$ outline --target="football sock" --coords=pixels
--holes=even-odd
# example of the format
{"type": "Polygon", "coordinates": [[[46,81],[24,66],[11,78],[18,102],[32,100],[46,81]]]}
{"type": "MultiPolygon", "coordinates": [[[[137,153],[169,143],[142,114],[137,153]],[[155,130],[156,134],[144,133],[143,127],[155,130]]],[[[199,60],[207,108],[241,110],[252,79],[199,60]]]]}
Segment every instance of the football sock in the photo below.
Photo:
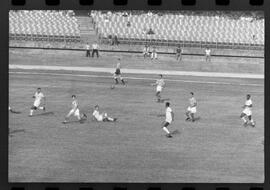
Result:
{"type": "Polygon", "coordinates": [[[33,110],[31,108],[30,113],[30,115],[33,115],[33,110]]]}
{"type": "Polygon", "coordinates": [[[194,115],[195,114],[191,113],[191,119],[194,120],[194,115]]]}
{"type": "Polygon", "coordinates": [[[41,110],[43,110],[45,108],[43,107],[37,107],[41,110]]]}
{"type": "Polygon", "coordinates": [[[245,117],[240,118],[244,121],[245,124],[247,121],[245,118],[245,117]]]}
{"type": "Polygon", "coordinates": [[[161,128],[168,134],[170,134],[169,130],[165,127],[161,128]]]}
{"type": "Polygon", "coordinates": [[[125,84],[125,83],[123,79],[121,81],[124,86],[125,84]]]}
{"type": "Polygon", "coordinates": [[[114,119],[109,117],[106,118],[110,121],[114,121],[114,119]]]}
{"type": "Polygon", "coordinates": [[[116,79],[115,78],[115,83],[118,84],[118,80],[116,79]]]}

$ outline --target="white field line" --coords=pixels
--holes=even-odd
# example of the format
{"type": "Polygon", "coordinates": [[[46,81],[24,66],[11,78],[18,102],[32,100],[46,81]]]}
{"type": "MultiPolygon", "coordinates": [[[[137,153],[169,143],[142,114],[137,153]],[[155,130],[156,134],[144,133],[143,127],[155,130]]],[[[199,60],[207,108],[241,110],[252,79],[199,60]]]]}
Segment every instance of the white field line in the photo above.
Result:
{"type": "MultiPolygon", "coordinates": [[[[262,74],[256,74],[236,73],[230,73],[210,72],[201,72],[185,71],[181,71],[155,70],[135,69],[121,69],[123,73],[132,74],[155,74],[172,75],[189,76],[210,77],[232,78],[241,78],[260,79],[264,79],[264,75],[262,74]]],[[[99,72],[112,73],[115,71],[115,68],[109,68],[89,67],[80,67],[54,66],[34,65],[16,65],[10,64],[8,69],[18,69],[39,70],[54,70],[77,71],[99,72]]]]}
{"type": "MultiPolygon", "coordinates": [[[[13,74],[32,75],[37,75],[56,76],[62,76],[79,77],[98,78],[107,78],[111,79],[112,77],[113,76],[99,75],[80,74],[70,74],[58,73],[54,73],[30,72],[15,72],[11,71],[8,73],[13,74]]],[[[176,82],[187,83],[192,83],[205,84],[209,84],[226,85],[230,85],[249,86],[253,86],[262,87],[265,85],[259,84],[255,84],[249,83],[243,84],[245,83],[233,83],[225,82],[207,81],[202,81],[190,80],[172,79],[166,79],[166,81],[176,82]]],[[[127,79],[138,80],[147,80],[152,81],[152,82],[156,80],[156,78],[152,78],[136,77],[123,77],[127,79]]],[[[53,85],[52,87],[54,87],[53,85]]],[[[56,85],[55,87],[57,87],[56,85]]]]}

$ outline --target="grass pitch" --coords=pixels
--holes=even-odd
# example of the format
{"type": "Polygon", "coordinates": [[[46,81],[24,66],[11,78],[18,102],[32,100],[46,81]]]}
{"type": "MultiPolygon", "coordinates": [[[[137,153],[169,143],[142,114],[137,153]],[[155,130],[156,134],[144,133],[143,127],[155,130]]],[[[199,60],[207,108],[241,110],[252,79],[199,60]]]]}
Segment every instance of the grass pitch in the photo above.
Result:
{"type": "Polygon", "coordinates": [[[149,85],[154,81],[142,78],[151,78],[156,76],[138,75],[132,75],[135,79],[129,79],[127,87],[119,85],[111,89],[113,81],[109,74],[103,73],[109,77],[87,77],[71,76],[39,74],[39,75],[17,73],[10,72],[9,90],[9,101],[11,106],[23,113],[9,115],[10,136],[9,141],[9,182],[181,182],[204,182],[221,183],[225,182],[252,183],[259,183],[264,181],[264,147],[263,143],[264,131],[264,89],[262,80],[225,79],[233,84],[230,84],[184,82],[188,80],[197,81],[218,81],[223,79],[173,76],[165,76],[165,79],[176,79],[167,81],[161,97],[169,98],[175,115],[175,120],[168,130],[179,131],[169,140],[160,127],[165,118],[161,116],[165,111],[164,103],[155,103],[155,89],[149,85]],[[119,119],[116,123],[99,123],[88,120],[82,124],[76,122],[65,125],[61,123],[70,108],[72,93],[77,95],[81,111],[90,116],[94,105],[99,104],[101,109],[110,115],[119,119]],[[243,127],[239,116],[247,93],[251,93],[254,106],[253,111],[253,116],[257,124],[255,128],[249,127],[243,127]],[[32,96],[37,86],[41,88],[47,98],[46,111],[50,114],[43,114],[42,111],[36,112],[37,116],[28,118],[29,110],[33,102],[32,96]],[[194,123],[186,122],[184,113],[187,106],[190,91],[194,92],[198,102],[198,115],[201,119],[194,123]],[[257,85],[248,86],[252,83],[257,85]]]}

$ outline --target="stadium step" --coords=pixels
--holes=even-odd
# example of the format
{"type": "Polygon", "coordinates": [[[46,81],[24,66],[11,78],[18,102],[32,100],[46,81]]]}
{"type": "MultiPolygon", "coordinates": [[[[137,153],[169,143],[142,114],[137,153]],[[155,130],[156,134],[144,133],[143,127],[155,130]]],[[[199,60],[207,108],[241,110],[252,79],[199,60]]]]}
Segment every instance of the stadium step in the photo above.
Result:
{"type": "Polygon", "coordinates": [[[81,39],[83,43],[89,42],[90,44],[97,40],[97,36],[92,22],[92,18],[87,15],[79,15],[81,16],[76,16],[76,17],[78,21],[80,33],[81,39]]]}

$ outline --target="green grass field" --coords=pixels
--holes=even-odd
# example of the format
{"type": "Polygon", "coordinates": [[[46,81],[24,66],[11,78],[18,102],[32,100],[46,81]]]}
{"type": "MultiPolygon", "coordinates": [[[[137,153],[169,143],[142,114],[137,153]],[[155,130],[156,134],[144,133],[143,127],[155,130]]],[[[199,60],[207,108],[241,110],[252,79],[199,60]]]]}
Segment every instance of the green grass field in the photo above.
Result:
{"type": "MultiPolygon", "coordinates": [[[[9,143],[9,182],[178,182],[247,183],[262,183],[264,179],[264,85],[263,80],[253,79],[229,79],[205,77],[171,76],[165,76],[166,86],[162,94],[163,98],[169,98],[175,115],[175,120],[168,130],[179,130],[171,139],[166,138],[164,132],[161,128],[161,124],[164,118],[158,116],[165,113],[164,103],[155,103],[155,88],[150,86],[153,81],[147,78],[157,78],[153,75],[129,75],[127,87],[119,85],[114,90],[109,89],[113,81],[109,74],[86,73],[89,77],[78,76],[79,72],[71,72],[72,76],[59,75],[64,71],[34,71],[41,74],[35,74],[30,71],[10,70],[9,83],[9,104],[17,110],[22,111],[22,114],[9,114],[9,121],[10,134],[9,143]],[[90,116],[94,105],[99,104],[102,110],[119,119],[117,123],[99,123],[88,120],[83,124],[74,122],[66,125],[61,123],[70,108],[71,94],[77,94],[81,111],[90,116]],[[247,93],[251,93],[254,106],[253,111],[253,116],[256,121],[256,127],[243,127],[239,116],[247,93]],[[30,107],[33,103],[32,95],[37,87],[41,87],[47,99],[46,106],[48,114],[36,111],[37,116],[28,117],[30,107]],[[194,123],[186,122],[184,113],[187,106],[190,91],[194,92],[198,102],[198,115],[202,118],[194,123]],[[99,75],[99,77],[91,77],[92,74],[99,75]],[[221,84],[225,81],[232,84],[221,84]]],[[[50,53],[34,54],[27,52],[18,52],[10,52],[10,64],[27,64],[68,65],[73,64],[85,66],[87,61],[84,57],[75,57],[50,53]]],[[[106,67],[110,64],[114,67],[110,55],[105,55],[99,60],[95,60],[94,66],[106,67]]],[[[143,67],[142,63],[143,59],[131,57],[127,63],[121,64],[129,68],[143,67]]],[[[144,67],[165,69],[165,64],[160,61],[158,66],[148,66],[153,63],[144,61],[149,64],[144,67]]],[[[170,69],[178,69],[177,63],[172,62],[170,69]]],[[[188,62],[178,67],[188,67],[188,62]]]]}

